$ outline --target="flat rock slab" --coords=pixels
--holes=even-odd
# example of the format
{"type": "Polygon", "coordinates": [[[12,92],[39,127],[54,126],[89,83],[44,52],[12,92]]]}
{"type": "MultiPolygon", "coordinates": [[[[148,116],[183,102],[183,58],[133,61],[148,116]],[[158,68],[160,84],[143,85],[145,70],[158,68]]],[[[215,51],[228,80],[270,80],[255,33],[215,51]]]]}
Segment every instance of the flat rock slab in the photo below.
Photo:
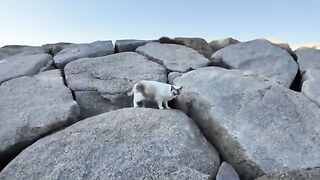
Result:
{"type": "Polygon", "coordinates": [[[0,49],[0,59],[2,59],[11,56],[19,54],[27,55],[28,54],[40,54],[49,53],[46,50],[41,47],[35,46],[31,46],[13,45],[7,45],[9,46],[5,46],[1,48],[0,49]]]}
{"type": "Polygon", "coordinates": [[[45,135],[68,124],[75,122],[79,113],[79,109],[77,103],[72,98],[71,92],[64,84],[59,70],[53,70],[44,72],[32,77],[25,76],[4,82],[0,87],[0,124],[0,167],[3,167],[9,156],[17,153],[30,144],[45,135]]]}
{"type": "Polygon", "coordinates": [[[58,52],[54,57],[54,61],[57,67],[62,68],[67,64],[80,58],[84,58],[95,57],[105,56],[113,53],[114,52],[113,47],[113,45],[111,41],[97,41],[92,43],[86,44],[75,44],[64,46],[64,49],[58,52]]]}
{"type": "Polygon", "coordinates": [[[135,52],[135,50],[139,47],[144,45],[152,41],[150,40],[143,40],[129,39],[125,39],[123,40],[117,40],[115,43],[115,52],[135,52]]]}
{"type": "Polygon", "coordinates": [[[297,61],[299,65],[300,70],[302,74],[309,69],[320,69],[320,50],[309,48],[299,48],[301,49],[297,49],[295,52],[297,56],[297,61]]]}
{"type": "Polygon", "coordinates": [[[240,179],[237,173],[233,167],[229,164],[225,162],[223,162],[219,168],[219,170],[216,177],[216,180],[240,180],[240,179]]]}
{"type": "Polygon", "coordinates": [[[210,61],[204,57],[195,50],[181,45],[173,44],[162,44],[154,42],[152,42],[138,48],[137,49],[136,51],[141,54],[146,56],[152,60],[162,64],[170,71],[185,72],[191,69],[195,69],[203,67],[209,65],[210,61]]]}
{"type": "Polygon", "coordinates": [[[236,44],[226,47],[216,52],[212,56],[212,60],[214,64],[224,64],[230,68],[233,69],[250,70],[255,73],[271,78],[273,78],[277,80],[286,87],[290,87],[298,71],[298,67],[291,55],[281,48],[274,45],[268,41],[263,39],[258,39],[256,40],[250,41],[236,44]]]}
{"type": "Polygon", "coordinates": [[[66,79],[69,87],[75,91],[76,97],[81,109],[81,117],[83,118],[120,108],[132,106],[132,97],[128,97],[127,93],[131,91],[134,84],[141,80],[153,80],[167,83],[167,73],[164,67],[154,62],[147,60],[145,57],[134,52],[125,52],[97,58],[86,58],[75,61],[67,65],[65,68],[66,79]]]}
{"type": "Polygon", "coordinates": [[[191,38],[181,37],[177,37],[173,39],[176,41],[179,41],[183,43],[184,45],[193,49],[207,58],[210,58],[213,53],[213,51],[208,43],[204,39],[200,38],[191,38]]]}
{"type": "Polygon", "coordinates": [[[204,179],[211,175],[216,175],[220,161],[217,151],[208,143],[194,122],[181,112],[176,110],[160,110],[144,108],[127,108],[109,112],[83,120],[63,130],[46,137],[38,141],[26,149],[9,164],[0,174],[0,179],[4,180],[9,179],[112,179],[177,179],[183,177],[187,179],[204,179]]]}
{"type": "Polygon", "coordinates": [[[211,41],[209,44],[211,48],[213,51],[213,53],[221,49],[230,45],[239,43],[241,42],[237,40],[230,37],[228,38],[216,40],[211,41]]]}
{"type": "Polygon", "coordinates": [[[292,91],[265,78],[253,76],[244,75],[242,71],[236,70],[228,70],[216,67],[208,67],[189,72],[174,80],[174,84],[184,87],[176,103],[178,108],[186,112],[186,114],[197,122],[210,142],[218,149],[224,159],[231,164],[244,179],[252,179],[267,174],[292,172],[291,178],[297,177],[299,173],[307,170],[317,169],[320,165],[320,111],[317,106],[300,93],[292,91]]]}
{"type": "Polygon", "coordinates": [[[40,54],[26,55],[18,54],[20,55],[16,55],[5,58],[1,60],[0,61],[0,84],[4,82],[5,81],[18,77],[23,76],[29,76],[37,74],[40,70],[52,62],[52,56],[48,54],[40,54]]]}

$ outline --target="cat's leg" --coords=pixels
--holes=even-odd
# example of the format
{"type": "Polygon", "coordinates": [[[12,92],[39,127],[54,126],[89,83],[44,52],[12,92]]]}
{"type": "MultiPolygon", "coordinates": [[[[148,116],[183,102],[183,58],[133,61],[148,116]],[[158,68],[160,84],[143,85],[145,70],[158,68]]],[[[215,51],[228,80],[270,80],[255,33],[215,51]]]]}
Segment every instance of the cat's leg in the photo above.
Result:
{"type": "Polygon", "coordinates": [[[133,103],[134,107],[139,107],[138,103],[144,100],[144,96],[140,93],[136,93],[134,94],[133,103]]]}
{"type": "Polygon", "coordinates": [[[168,105],[168,101],[165,101],[164,104],[166,109],[171,109],[168,105]]]}
{"type": "Polygon", "coordinates": [[[162,107],[163,102],[161,100],[157,100],[158,108],[160,109],[164,109],[163,105],[162,107]]]}

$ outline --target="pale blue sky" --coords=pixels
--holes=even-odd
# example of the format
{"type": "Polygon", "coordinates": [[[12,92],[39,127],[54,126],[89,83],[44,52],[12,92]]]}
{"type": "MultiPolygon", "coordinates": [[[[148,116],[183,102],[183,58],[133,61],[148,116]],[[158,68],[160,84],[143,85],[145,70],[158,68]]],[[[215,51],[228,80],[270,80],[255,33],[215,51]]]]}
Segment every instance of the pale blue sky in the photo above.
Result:
{"type": "Polygon", "coordinates": [[[320,0],[213,0],[194,1],[182,0],[117,0],[113,1],[101,0],[0,0],[0,46],[8,44],[21,44],[38,45],[57,42],[89,42],[97,40],[114,40],[127,38],[146,39],[154,39],[164,36],[174,37],[176,36],[201,37],[209,41],[231,36],[242,41],[264,37],[281,39],[288,42],[292,45],[314,42],[320,42],[320,0]]]}

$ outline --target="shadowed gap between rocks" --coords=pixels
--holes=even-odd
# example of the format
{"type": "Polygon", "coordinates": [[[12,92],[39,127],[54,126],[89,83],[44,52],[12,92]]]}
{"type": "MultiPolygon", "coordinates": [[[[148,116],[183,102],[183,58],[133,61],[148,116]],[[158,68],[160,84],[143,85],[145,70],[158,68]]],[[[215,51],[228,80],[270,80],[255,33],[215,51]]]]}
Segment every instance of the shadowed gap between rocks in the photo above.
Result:
{"type": "MultiPolygon", "coordinates": [[[[71,92],[73,100],[76,101],[76,99],[75,92],[70,88],[69,88],[66,80],[64,68],[61,68],[63,69],[59,69],[61,70],[61,74],[63,81],[64,84],[71,92]]],[[[54,66],[56,67],[55,63],[54,66]]]]}
{"type": "Polygon", "coordinates": [[[293,82],[292,83],[290,87],[290,89],[297,92],[301,92],[302,81],[302,77],[300,69],[299,68],[293,82]]]}

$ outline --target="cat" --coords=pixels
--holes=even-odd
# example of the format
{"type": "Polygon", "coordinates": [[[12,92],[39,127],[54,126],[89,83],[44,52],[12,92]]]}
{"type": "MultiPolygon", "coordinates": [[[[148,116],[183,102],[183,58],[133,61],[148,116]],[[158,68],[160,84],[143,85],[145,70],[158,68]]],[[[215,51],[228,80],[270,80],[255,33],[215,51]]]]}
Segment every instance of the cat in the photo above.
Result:
{"type": "Polygon", "coordinates": [[[155,81],[146,80],[142,80],[134,84],[132,91],[127,95],[134,95],[133,102],[134,107],[139,107],[137,103],[144,101],[144,100],[151,101],[156,101],[159,109],[171,109],[168,105],[168,101],[169,101],[175,98],[179,95],[182,88],[182,87],[177,86],[155,81]],[[164,106],[163,108],[163,104],[164,102],[164,106]]]}

